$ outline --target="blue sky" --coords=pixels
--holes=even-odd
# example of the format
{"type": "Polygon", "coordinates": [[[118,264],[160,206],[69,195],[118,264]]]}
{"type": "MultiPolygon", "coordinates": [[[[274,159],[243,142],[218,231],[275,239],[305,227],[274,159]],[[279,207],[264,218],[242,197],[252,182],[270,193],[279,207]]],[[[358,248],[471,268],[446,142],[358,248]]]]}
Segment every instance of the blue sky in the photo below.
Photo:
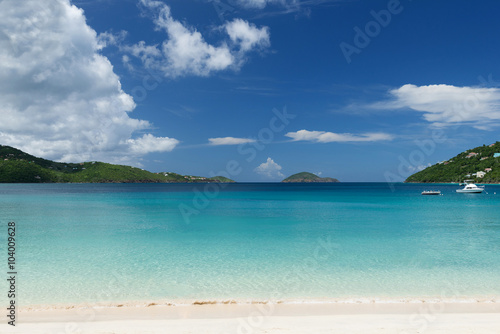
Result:
{"type": "Polygon", "coordinates": [[[308,171],[346,181],[398,181],[430,164],[447,159],[466,149],[497,141],[500,122],[499,22],[500,2],[443,1],[213,0],[173,1],[133,0],[28,0],[21,8],[12,0],[0,2],[0,91],[4,120],[0,126],[0,143],[17,147],[39,156],[64,161],[97,160],[134,165],[156,172],[171,171],[184,174],[207,175],[228,170],[228,163],[239,166],[229,176],[238,181],[277,181],[296,172],[308,171]]]}

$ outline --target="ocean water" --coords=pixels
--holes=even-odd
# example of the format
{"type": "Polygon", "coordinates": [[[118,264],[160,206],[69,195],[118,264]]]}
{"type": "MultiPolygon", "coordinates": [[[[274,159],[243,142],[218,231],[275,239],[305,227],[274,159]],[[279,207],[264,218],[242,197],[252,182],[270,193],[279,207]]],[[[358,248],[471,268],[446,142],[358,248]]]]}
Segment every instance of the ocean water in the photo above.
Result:
{"type": "MultiPolygon", "coordinates": [[[[387,300],[420,298],[497,300],[500,296],[500,186],[488,185],[484,194],[455,194],[456,185],[395,184],[393,190],[385,183],[340,183],[336,184],[236,184],[222,185],[162,184],[0,184],[0,241],[6,274],[6,254],[7,221],[15,221],[17,229],[18,302],[21,306],[46,304],[121,303],[147,301],[274,301],[352,300],[358,298],[387,300]],[[441,190],[444,196],[421,196],[420,191],[433,188],[441,190]]],[[[7,291],[6,281],[2,280],[0,291],[7,291]]]]}

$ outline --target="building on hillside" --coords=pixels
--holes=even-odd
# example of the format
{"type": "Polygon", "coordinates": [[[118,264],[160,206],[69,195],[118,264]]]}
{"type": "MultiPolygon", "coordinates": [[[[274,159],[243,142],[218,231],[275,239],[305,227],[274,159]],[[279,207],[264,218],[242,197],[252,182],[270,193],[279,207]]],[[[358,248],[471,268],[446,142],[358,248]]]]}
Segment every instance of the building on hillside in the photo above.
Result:
{"type": "Polygon", "coordinates": [[[482,171],[478,171],[476,174],[478,178],[483,178],[486,174],[486,173],[482,171]]]}
{"type": "Polygon", "coordinates": [[[465,157],[468,158],[475,157],[479,154],[475,152],[471,152],[465,157]]]}
{"type": "Polygon", "coordinates": [[[493,157],[496,158],[500,157],[500,153],[494,153],[493,157]]]}
{"type": "Polygon", "coordinates": [[[479,160],[482,161],[487,159],[490,157],[483,157],[479,160]]]}
{"type": "Polygon", "coordinates": [[[483,171],[487,172],[491,172],[492,170],[492,168],[485,168],[485,170],[483,171]]]}
{"type": "Polygon", "coordinates": [[[495,143],[491,144],[488,146],[491,147],[495,146],[495,143]]]}

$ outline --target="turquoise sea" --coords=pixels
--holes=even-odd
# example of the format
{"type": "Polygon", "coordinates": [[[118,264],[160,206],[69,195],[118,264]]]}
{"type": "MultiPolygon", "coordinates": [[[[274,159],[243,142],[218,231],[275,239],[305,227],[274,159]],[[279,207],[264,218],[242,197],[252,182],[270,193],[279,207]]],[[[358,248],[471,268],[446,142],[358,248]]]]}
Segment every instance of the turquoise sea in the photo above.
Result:
{"type": "MultiPolygon", "coordinates": [[[[296,184],[250,183],[221,185],[185,184],[0,184],[0,242],[4,260],[2,266],[7,273],[7,222],[16,221],[17,240],[18,302],[21,306],[46,304],[115,303],[150,301],[236,301],[296,301],[417,298],[498,300],[500,293],[500,186],[487,185],[484,194],[456,194],[457,185],[396,184],[393,189],[384,183],[296,184]],[[440,189],[443,196],[421,196],[421,190],[440,189]]],[[[7,291],[6,281],[2,280],[0,291],[7,291]]]]}

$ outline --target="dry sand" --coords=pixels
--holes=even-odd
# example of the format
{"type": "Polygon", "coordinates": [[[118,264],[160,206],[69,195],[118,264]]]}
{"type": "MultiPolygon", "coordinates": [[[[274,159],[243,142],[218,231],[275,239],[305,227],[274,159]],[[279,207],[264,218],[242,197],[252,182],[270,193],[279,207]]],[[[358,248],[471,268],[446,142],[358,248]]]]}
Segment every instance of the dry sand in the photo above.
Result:
{"type": "Polygon", "coordinates": [[[239,334],[262,333],[276,334],[287,333],[334,333],[351,334],[358,333],[411,334],[415,333],[500,334],[500,303],[430,303],[378,303],[344,304],[338,303],[320,304],[258,304],[236,305],[200,305],[133,307],[99,307],[40,310],[20,310],[16,327],[8,326],[5,319],[0,326],[0,333],[31,333],[36,334],[61,333],[100,333],[104,334],[173,333],[239,334]]]}

